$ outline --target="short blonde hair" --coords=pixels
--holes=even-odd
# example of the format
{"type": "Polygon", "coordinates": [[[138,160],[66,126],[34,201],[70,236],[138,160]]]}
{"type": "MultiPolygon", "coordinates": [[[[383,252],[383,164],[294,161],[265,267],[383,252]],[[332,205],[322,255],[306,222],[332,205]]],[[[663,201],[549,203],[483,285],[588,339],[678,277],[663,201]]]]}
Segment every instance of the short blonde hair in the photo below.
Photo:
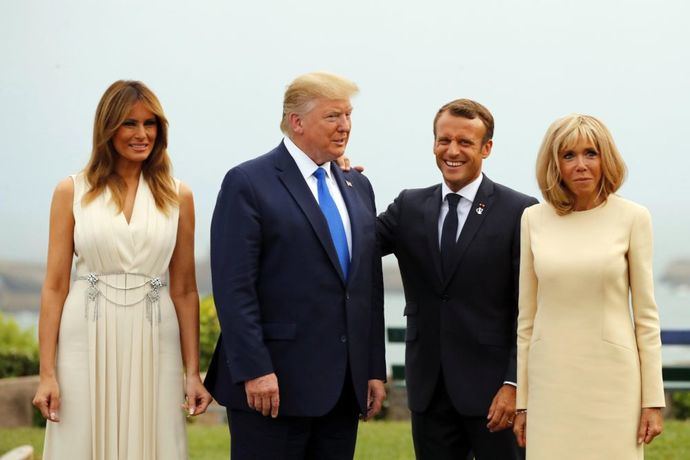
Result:
{"type": "Polygon", "coordinates": [[[288,85],[284,94],[283,111],[280,126],[282,132],[286,134],[290,134],[289,115],[292,113],[303,115],[309,112],[313,107],[315,101],[320,98],[333,100],[342,99],[348,99],[357,94],[359,90],[356,84],[346,78],[333,74],[325,72],[313,72],[299,76],[288,85]]]}
{"type": "Polygon", "coordinates": [[[568,214],[574,210],[575,197],[563,181],[559,164],[559,154],[565,150],[572,147],[581,139],[586,140],[594,145],[601,158],[602,176],[598,194],[605,199],[620,188],[626,176],[626,166],[614,142],[611,134],[603,122],[592,116],[580,114],[571,114],[556,120],[551,124],[546,133],[539,151],[536,164],[536,171],[537,181],[544,199],[554,207],[559,215],[568,214]]]}

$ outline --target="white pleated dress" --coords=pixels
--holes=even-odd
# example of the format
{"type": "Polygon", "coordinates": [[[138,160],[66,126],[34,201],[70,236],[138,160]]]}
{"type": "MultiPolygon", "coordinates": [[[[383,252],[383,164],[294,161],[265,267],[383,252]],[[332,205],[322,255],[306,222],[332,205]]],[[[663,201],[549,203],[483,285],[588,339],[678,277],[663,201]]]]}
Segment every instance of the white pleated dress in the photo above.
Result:
{"type": "Polygon", "coordinates": [[[116,209],[107,191],[86,206],[82,206],[82,198],[87,188],[83,174],[74,175],[74,242],[77,278],[73,282],[62,312],[57,351],[57,377],[61,391],[60,423],[47,422],[43,460],[174,460],[187,458],[185,419],[181,406],[184,401],[183,376],[178,322],[167,285],[158,287],[157,279],[166,284],[168,267],[176,241],[179,210],[175,207],[166,215],[159,211],[145,180],[140,178],[130,223],[116,209]]]}

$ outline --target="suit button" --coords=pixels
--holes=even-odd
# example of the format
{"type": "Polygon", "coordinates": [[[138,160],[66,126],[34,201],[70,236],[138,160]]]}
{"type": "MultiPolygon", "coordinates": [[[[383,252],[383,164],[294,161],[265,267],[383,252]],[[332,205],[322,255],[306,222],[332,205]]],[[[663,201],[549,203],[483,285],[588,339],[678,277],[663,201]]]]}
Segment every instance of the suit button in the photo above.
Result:
{"type": "Polygon", "coordinates": [[[347,301],[348,300],[350,299],[349,293],[346,293],[345,297],[347,301]]]}
{"type": "Polygon", "coordinates": [[[449,301],[450,297],[449,295],[445,294],[444,293],[441,297],[441,299],[444,303],[445,302],[449,301]]]}
{"type": "Polygon", "coordinates": [[[341,335],[340,340],[342,343],[346,343],[347,341],[347,336],[345,335],[341,335]]]}

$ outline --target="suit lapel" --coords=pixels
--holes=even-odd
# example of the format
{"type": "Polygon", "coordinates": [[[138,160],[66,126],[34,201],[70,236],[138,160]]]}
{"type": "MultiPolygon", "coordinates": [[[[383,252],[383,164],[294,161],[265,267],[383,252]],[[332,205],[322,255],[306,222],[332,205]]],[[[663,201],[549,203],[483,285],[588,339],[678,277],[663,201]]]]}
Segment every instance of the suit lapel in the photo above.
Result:
{"type": "Polygon", "coordinates": [[[441,186],[439,185],[432,190],[432,191],[426,199],[424,206],[424,218],[425,234],[428,235],[427,241],[429,253],[431,257],[438,281],[443,282],[443,273],[439,247],[439,243],[438,222],[441,205],[441,186]]]}
{"type": "Polygon", "coordinates": [[[278,172],[278,177],[301,209],[309,222],[335,269],[343,280],[344,278],[326,220],[314,196],[305,181],[299,169],[282,142],[276,150],[275,165],[278,172]]]}
{"type": "MultiPolygon", "coordinates": [[[[359,250],[361,246],[359,243],[363,236],[363,225],[364,221],[363,206],[359,201],[359,197],[350,182],[346,180],[340,168],[331,163],[331,172],[339,188],[347,209],[351,228],[351,243],[352,249],[349,273],[355,273],[360,262],[361,254],[359,250]]],[[[352,279],[351,275],[348,279],[352,279]]]]}
{"type": "Polygon", "coordinates": [[[488,213],[490,213],[492,208],[491,206],[493,199],[494,184],[488,177],[484,176],[471,207],[469,213],[459,236],[459,238],[453,254],[452,268],[450,271],[450,276],[446,276],[444,280],[444,288],[449,283],[456,271],[457,267],[465,252],[476,235],[477,232],[485,220],[488,213]],[[482,209],[478,213],[477,209],[482,209]]]}

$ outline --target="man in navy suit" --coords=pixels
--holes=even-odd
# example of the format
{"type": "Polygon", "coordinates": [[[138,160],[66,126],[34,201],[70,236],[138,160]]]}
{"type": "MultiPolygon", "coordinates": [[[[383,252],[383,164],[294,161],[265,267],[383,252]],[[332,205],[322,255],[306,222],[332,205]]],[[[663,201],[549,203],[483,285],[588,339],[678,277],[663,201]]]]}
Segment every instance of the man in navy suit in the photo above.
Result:
{"type": "Polygon", "coordinates": [[[412,412],[412,432],[417,458],[431,460],[465,458],[471,450],[477,460],[508,460],[522,457],[509,427],[515,415],[516,339],[520,237],[520,221],[523,210],[538,201],[492,181],[482,173],[482,162],[491,154],[494,122],[491,114],[483,105],[462,98],[442,106],[434,120],[434,155],[443,177],[442,183],[427,188],[404,190],[379,218],[377,230],[383,254],[395,253],[403,280],[406,302],[404,313],[407,318],[405,367],[409,406],[412,412]]]}
{"type": "Polygon", "coordinates": [[[310,73],[296,78],[285,91],[281,128],[286,137],[274,150],[231,169],[225,177],[219,193],[211,227],[211,265],[215,302],[222,330],[205,383],[217,401],[227,407],[231,434],[231,457],[237,459],[352,459],[359,416],[367,420],[379,411],[384,398],[385,362],[381,267],[375,239],[376,212],[372,187],[364,176],[356,172],[344,173],[330,163],[343,155],[351,130],[351,97],[358,91],[355,84],[341,77],[325,73],[310,73]]]}

